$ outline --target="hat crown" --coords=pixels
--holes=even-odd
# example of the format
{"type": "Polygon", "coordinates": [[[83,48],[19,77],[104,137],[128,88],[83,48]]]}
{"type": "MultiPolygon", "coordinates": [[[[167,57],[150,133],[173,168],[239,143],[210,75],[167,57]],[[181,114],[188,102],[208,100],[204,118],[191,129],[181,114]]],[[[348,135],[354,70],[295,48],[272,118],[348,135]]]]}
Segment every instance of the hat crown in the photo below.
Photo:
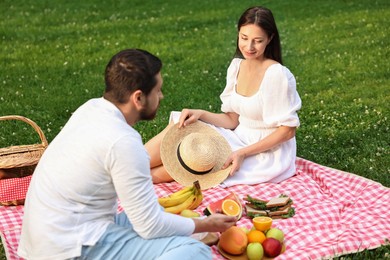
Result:
{"type": "Polygon", "coordinates": [[[225,161],[229,156],[232,150],[228,142],[217,130],[203,122],[199,120],[184,127],[180,127],[178,122],[168,130],[164,136],[161,143],[161,159],[167,171],[175,181],[184,186],[191,186],[195,181],[199,181],[202,190],[214,187],[222,182],[228,177],[231,167],[223,168],[225,161]],[[182,154],[185,159],[186,163],[181,158],[182,154]],[[194,136],[190,136],[187,141],[187,136],[194,134],[194,136]],[[206,147],[200,146],[200,144],[205,144],[206,147]],[[192,169],[185,164],[191,165],[192,169]],[[199,137],[201,140],[196,141],[199,137]],[[201,150],[198,152],[193,150],[201,150]]]}
{"type": "Polygon", "coordinates": [[[191,133],[186,136],[182,140],[179,147],[179,151],[181,159],[186,166],[196,172],[200,173],[209,171],[215,166],[217,158],[217,149],[215,141],[211,136],[207,134],[197,133],[191,133]]]}

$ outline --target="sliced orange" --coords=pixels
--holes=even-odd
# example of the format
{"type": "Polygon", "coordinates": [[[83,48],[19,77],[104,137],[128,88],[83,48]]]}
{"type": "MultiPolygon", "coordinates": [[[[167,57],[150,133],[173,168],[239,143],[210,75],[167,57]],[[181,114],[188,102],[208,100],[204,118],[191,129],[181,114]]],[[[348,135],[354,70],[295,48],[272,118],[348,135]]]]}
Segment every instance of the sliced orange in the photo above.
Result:
{"type": "Polygon", "coordinates": [[[252,243],[257,242],[261,244],[262,244],[265,239],[266,239],[266,235],[261,231],[254,229],[252,230],[251,230],[247,233],[248,243],[252,243]]]}
{"type": "Polygon", "coordinates": [[[241,209],[238,203],[235,201],[231,199],[227,199],[223,201],[222,206],[222,211],[225,215],[234,216],[239,216],[241,209]]]}
{"type": "Polygon", "coordinates": [[[252,219],[253,224],[256,229],[257,230],[261,231],[265,231],[271,228],[272,224],[272,218],[268,217],[256,217],[252,219]]]}

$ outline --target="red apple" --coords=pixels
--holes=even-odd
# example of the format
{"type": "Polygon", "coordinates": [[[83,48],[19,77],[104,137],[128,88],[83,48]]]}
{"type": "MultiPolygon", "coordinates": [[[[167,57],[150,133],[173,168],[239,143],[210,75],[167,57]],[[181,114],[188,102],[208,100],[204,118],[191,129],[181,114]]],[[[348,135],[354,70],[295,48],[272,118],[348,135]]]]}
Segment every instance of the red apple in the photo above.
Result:
{"type": "Polygon", "coordinates": [[[274,238],[267,238],[263,241],[262,245],[264,250],[264,254],[269,257],[275,257],[279,255],[281,253],[282,245],[280,241],[274,238]]]}

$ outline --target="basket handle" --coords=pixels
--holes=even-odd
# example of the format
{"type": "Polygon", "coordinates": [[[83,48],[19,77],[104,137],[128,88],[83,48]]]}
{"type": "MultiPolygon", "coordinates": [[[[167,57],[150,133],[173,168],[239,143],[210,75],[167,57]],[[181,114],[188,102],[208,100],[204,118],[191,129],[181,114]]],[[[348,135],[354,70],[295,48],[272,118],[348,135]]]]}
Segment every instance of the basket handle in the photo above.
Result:
{"type": "Polygon", "coordinates": [[[33,127],[33,128],[38,134],[41,140],[43,146],[46,147],[48,146],[48,142],[43,132],[39,126],[33,121],[25,117],[17,115],[8,115],[6,116],[2,116],[0,117],[0,121],[9,120],[19,120],[29,124],[29,125],[33,127]]]}

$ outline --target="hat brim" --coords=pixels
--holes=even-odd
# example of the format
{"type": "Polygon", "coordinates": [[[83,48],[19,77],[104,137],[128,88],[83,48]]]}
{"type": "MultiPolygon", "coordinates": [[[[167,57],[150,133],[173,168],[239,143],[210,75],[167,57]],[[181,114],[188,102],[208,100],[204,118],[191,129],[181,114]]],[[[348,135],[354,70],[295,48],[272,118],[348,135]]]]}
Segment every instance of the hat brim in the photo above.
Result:
{"type": "Polygon", "coordinates": [[[160,150],[162,162],[166,170],[174,180],[184,186],[191,186],[195,181],[199,181],[202,190],[208,189],[216,186],[224,181],[228,177],[231,167],[231,165],[225,169],[221,169],[226,160],[232,151],[230,146],[226,139],[214,129],[203,122],[199,121],[196,122],[184,127],[178,128],[178,124],[173,125],[166,133],[162,140],[160,150]],[[185,136],[191,133],[196,133],[194,132],[213,135],[218,144],[218,152],[216,164],[210,172],[202,175],[193,174],[188,171],[181,165],[177,156],[177,150],[178,146],[185,136]]]}

